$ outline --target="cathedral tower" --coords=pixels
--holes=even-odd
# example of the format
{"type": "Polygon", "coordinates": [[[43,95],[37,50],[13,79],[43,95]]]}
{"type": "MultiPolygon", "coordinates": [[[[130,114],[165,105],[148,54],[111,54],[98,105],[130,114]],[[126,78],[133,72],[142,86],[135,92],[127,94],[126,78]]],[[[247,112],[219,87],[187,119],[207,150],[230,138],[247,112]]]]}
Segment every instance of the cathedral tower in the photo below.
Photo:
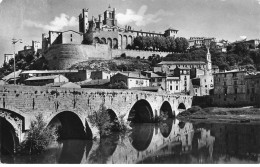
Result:
{"type": "Polygon", "coordinates": [[[81,32],[85,34],[88,30],[89,26],[88,17],[88,9],[83,9],[81,14],[79,16],[79,32],[81,32]]]}

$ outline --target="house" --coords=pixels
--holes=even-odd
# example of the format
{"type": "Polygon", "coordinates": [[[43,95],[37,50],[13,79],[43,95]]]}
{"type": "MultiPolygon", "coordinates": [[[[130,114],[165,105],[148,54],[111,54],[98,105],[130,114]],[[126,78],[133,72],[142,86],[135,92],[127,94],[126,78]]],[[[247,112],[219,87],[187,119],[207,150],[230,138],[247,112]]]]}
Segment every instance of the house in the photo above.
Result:
{"type": "Polygon", "coordinates": [[[51,75],[53,76],[49,76],[33,77],[29,78],[25,80],[25,85],[36,86],[41,86],[46,85],[52,83],[62,82],[65,83],[70,81],[64,76],[62,75],[51,75]]]}
{"type": "Polygon", "coordinates": [[[114,75],[118,72],[111,71],[113,72],[109,71],[92,71],[91,74],[90,78],[93,80],[109,79],[112,78],[110,77],[114,75]]]}
{"type": "Polygon", "coordinates": [[[245,85],[246,93],[246,99],[248,102],[249,103],[255,105],[260,106],[259,100],[260,98],[260,72],[259,72],[255,74],[250,74],[245,76],[245,81],[246,87],[245,85]]]}
{"type": "Polygon", "coordinates": [[[150,83],[149,82],[149,78],[145,76],[144,77],[141,73],[131,72],[118,72],[118,73],[113,76],[112,76],[110,80],[111,84],[118,83],[122,81],[127,84],[128,89],[132,88],[133,87],[149,87],[150,83]]]}
{"type": "Polygon", "coordinates": [[[145,72],[141,72],[141,74],[148,77],[149,78],[150,86],[151,87],[160,87],[160,86],[164,89],[162,90],[166,90],[166,74],[164,73],[155,73],[151,71],[143,71],[145,72]]]}
{"type": "Polygon", "coordinates": [[[62,75],[69,79],[70,82],[77,82],[86,80],[90,78],[91,71],[87,70],[28,70],[26,71],[22,71],[19,76],[20,78],[20,82],[23,83],[24,83],[25,80],[32,77],[50,76],[57,75],[62,75]]]}
{"type": "Polygon", "coordinates": [[[227,71],[213,74],[214,76],[214,95],[212,95],[213,99],[213,105],[220,106],[226,106],[241,105],[246,104],[246,96],[245,91],[246,93],[245,77],[247,73],[246,71],[242,70],[233,70],[231,71],[227,71]]]}
{"type": "Polygon", "coordinates": [[[181,88],[180,83],[181,85],[180,78],[181,77],[167,76],[166,81],[167,79],[166,83],[167,87],[166,91],[174,94],[179,93],[181,93],[181,88]]]}

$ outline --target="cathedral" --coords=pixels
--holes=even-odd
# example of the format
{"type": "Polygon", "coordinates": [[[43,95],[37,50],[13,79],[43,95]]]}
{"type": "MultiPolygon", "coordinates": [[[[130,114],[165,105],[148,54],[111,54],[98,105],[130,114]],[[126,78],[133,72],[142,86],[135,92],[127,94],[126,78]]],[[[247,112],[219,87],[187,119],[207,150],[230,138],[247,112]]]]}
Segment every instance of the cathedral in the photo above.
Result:
{"type": "Polygon", "coordinates": [[[176,37],[177,35],[178,30],[171,28],[167,29],[164,33],[148,32],[132,30],[133,29],[129,26],[125,26],[125,28],[122,28],[117,25],[116,13],[116,9],[115,8],[111,9],[110,5],[107,10],[102,14],[104,15],[100,14],[97,19],[96,17],[89,18],[89,13],[88,9],[83,9],[81,14],[79,16],[79,32],[83,33],[84,35],[84,39],[87,35],[91,35],[92,40],[93,38],[93,43],[95,43],[108,44],[111,49],[126,49],[128,45],[132,44],[135,37],[140,36],[149,36],[154,37],[158,36],[169,37],[176,37]]]}

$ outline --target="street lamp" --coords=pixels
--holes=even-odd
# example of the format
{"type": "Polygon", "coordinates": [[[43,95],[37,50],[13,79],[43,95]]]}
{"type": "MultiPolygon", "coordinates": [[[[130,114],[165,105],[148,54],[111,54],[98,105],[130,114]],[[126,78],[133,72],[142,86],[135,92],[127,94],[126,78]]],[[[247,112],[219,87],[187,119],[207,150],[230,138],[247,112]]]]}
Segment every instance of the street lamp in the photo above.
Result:
{"type": "Polygon", "coordinates": [[[22,40],[23,39],[14,39],[13,37],[12,42],[14,49],[14,85],[16,85],[16,81],[15,70],[16,72],[15,67],[15,44],[18,42],[23,43],[22,40]]]}

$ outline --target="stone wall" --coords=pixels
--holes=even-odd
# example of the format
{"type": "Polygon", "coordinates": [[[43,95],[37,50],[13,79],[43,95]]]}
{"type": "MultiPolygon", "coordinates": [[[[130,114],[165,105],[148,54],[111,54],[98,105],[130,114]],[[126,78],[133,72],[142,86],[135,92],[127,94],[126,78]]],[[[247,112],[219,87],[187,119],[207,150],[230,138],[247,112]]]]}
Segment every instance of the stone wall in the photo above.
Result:
{"type": "Polygon", "coordinates": [[[89,60],[94,59],[111,59],[111,56],[107,45],[93,45],[63,44],[59,44],[57,45],[52,45],[44,56],[48,61],[50,70],[60,70],[65,69],[71,66],[72,65],[80,62],[89,60]]]}
{"type": "Polygon", "coordinates": [[[152,54],[161,55],[159,56],[164,57],[168,55],[169,53],[170,55],[170,52],[166,52],[152,51],[147,51],[131,50],[123,50],[117,49],[119,50],[112,50],[112,57],[119,57],[124,53],[127,55],[125,56],[135,57],[140,56],[141,60],[144,56],[146,60],[147,59],[149,58],[147,57],[154,55],[152,54]]]}
{"type": "Polygon", "coordinates": [[[83,61],[100,59],[107,60],[111,59],[114,57],[120,57],[125,52],[126,56],[135,57],[140,56],[140,58],[146,57],[145,58],[147,59],[154,54],[158,54],[162,57],[164,57],[170,53],[168,52],[147,51],[129,50],[111,50],[108,45],[104,45],[100,44],[92,45],[70,44],[55,44],[57,45],[52,45],[44,56],[48,61],[50,70],[60,70],[68,68],[72,65],[83,61]]]}

